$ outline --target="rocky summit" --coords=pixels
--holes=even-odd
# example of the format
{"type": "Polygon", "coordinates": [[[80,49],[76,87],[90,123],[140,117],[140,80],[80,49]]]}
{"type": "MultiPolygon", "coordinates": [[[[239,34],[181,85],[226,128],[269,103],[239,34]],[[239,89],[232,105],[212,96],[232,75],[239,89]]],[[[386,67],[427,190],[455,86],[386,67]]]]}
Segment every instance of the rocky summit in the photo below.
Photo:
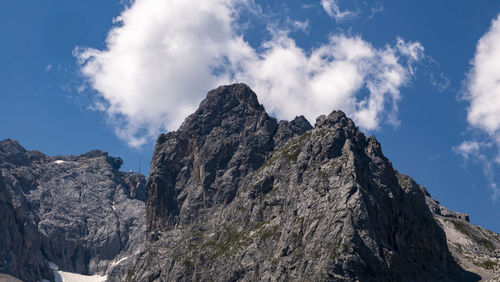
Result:
{"type": "Polygon", "coordinates": [[[195,113],[189,116],[178,130],[161,135],[157,140],[146,190],[146,226],[149,242],[143,251],[127,264],[113,269],[108,279],[116,281],[289,281],[477,281],[480,277],[463,269],[450,253],[445,233],[426,203],[426,194],[411,178],[400,175],[384,155],[378,141],[372,136],[367,138],[344,113],[337,111],[318,117],[313,128],[304,117],[278,122],[267,114],[254,92],[244,84],[233,84],[210,91],[195,113]]]}
{"type": "Polygon", "coordinates": [[[0,142],[0,273],[8,274],[26,281],[55,280],[54,274],[48,263],[56,264],[60,270],[83,274],[104,274],[120,262],[141,250],[145,237],[145,212],[144,208],[145,190],[145,177],[139,174],[118,171],[123,161],[100,151],[92,151],[79,156],[65,156],[49,157],[37,151],[27,151],[14,140],[5,140],[0,142]]]}
{"type": "Polygon", "coordinates": [[[381,146],[374,136],[366,137],[344,113],[337,111],[318,117],[313,127],[303,116],[280,122],[268,115],[252,90],[243,84],[233,84],[210,91],[195,113],[189,116],[178,130],[161,135],[157,140],[148,179],[137,173],[119,171],[122,160],[100,151],[92,151],[79,156],[47,156],[37,151],[27,151],[14,140],[0,140],[0,281],[42,281],[61,281],[61,276],[52,269],[82,274],[107,274],[108,281],[479,281],[500,281],[500,235],[471,224],[468,215],[448,210],[430,196],[429,192],[410,177],[397,172],[382,152],[381,146]]]}

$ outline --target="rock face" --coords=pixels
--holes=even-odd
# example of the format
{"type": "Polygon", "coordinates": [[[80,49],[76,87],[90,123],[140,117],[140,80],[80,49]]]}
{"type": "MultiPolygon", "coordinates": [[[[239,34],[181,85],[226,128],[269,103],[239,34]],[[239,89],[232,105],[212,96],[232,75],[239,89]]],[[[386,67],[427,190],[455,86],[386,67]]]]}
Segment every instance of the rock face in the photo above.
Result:
{"type": "Polygon", "coordinates": [[[120,281],[189,281],[193,280],[248,281],[262,280],[409,281],[435,281],[478,280],[477,276],[466,273],[454,260],[448,249],[445,234],[426,204],[425,194],[413,180],[399,176],[382,153],[380,145],[374,137],[366,138],[349,118],[339,111],[318,118],[314,128],[302,117],[278,123],[267,114],[254,93],[245,84],[236,84],[211,90],[196,112],[187,118],[179,130],[159,136],[155,149],[147,185],[146,209],[149,244],[130,264],[113,270],[109,280],[120,281]]]}
{"type": "Polygon", "coordinates": [[[67,156],[49,157],[37,151],[27,151],[14,140],[0,141],[0,167],[3,181],[0,202],[1,215],[0,232],[3,238],[11,238],[6,242],[0,242],[0,272],[9,274],[27,281],[34,281],[54,278],[46,262],[52,262],[59,266],[60,270],[85,274],[103,274],[110,270],[118,260],[138,252],[142,248],[145,237],[145,212],[144,208],[145,186],[145,176],[133,173],[119,172],[122,159],[111,157],[100,151],[92,151],[80,156],[67,156]]]}
{"type": "MultiPolygon", "coordinates": [[[[436,220],[445,232],[449,249],[456,260],[462,267],[468,271],[478,274],[485,281],[500,281],[500,234],[495,233],[470,223],[468,214],[453,212],[442,206],[436,200],[432,199],[430,195],[424,187],[420,187],[426,196],[426,200],[436,220]]],[[[408,177],[400,175],[397,177],[408,177]]]]}
{"type": "MultiPolygon", "coordinates": [[[[26,213],[25,204],[12,196],[0,175],[0,269],[0,273],[10,273],[25,281],[36,281],[42,278],[53,279],[54,277],[41,251],[41,237],[32,218],[26,213]]],[[[8,277],[2,277],[0,274],[0,278],[11,279],[8,277]]]]}
{"type": "Polygon", "coordinates": [[[485,229],[471,224],[463,219],[444,217],[439,215],[435,215],[436,219],[442,227],[446,234],[448,245],[451,252],[461,266],[468,271],[476,273],[485,281],[500,281],[500,235],[491,231],[485,229]]]}
{"type": "Polygon", "coordinates": [[[244,176],[257,169],[264,163],[269,153],[273,148],[273,134],[277,128],[276,120],[269,117],[253,92],[244,85],[235,85],[231,88],[222,87],[210,92],[195,113],[187,118],[179,130],[159,137],[151,164],[151,170],[148,180],[146,215],[147,213],[147,230],[152,233],[157,230],[164,230],[179,223],[185,225],[197,220],[204,214],[209,215],[212,207],[216,208],[224,206],[233,201],[239,185],[244,176]]]}

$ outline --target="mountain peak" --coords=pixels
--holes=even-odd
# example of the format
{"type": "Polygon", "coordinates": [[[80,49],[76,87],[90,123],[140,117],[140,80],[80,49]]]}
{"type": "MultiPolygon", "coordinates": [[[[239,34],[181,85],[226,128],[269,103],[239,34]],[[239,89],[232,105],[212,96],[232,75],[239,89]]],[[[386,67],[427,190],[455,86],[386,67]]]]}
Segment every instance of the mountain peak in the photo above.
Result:
{"type": "Polygon", "coordinates": [[[233,83],[235,84],[220,86],[215,89],[208,92],[207,96],[207,100],[215,99],[216,100],[228,100],[229,96],[233,96],[237,99],[239,103],[247,104],[253,108],[261,110],[264,110],[263,106],[258,102],[257,96],[250,87],[243,83],[233,83]]]}
{"type": "Polygon", "coordinates": [[[15,140],[9,139],[4,140],[0,141],[0,163],[11,163],[17,165],[24,165],[28,163],[28,157],[26,154],[27,151],[15,140]]]}
{"type": "Polygon", "coordinates": [[[402,188],[391,164],[383,155],[380,145],[374,137],[367,138],[343,112],[337,111],[318,117],[314,129],[304,117],[278,123],[267,115],[254,92],[244,84],[233,84],[210,91],[198,110],[187,118],[179,130],[162,135],[156,145],[147,184],[146,220],[148,234],[153,248],[164,254],[159,260],[153,252],[142,254],[139,261],[160,260],[162,265],[145,267],[139,263],[131,268],[145,280],[161,269],[161,280],[176,280],[187,277],[209,280],[216,277],[222,280],[240,280],[262,278],[266,280],[372,280],[376,281],[425,280],[442,280],[460,273],[461,269],[453,260],[447,248],[445,235],[432,217],[422,192],[413,186],[402,188]],[[176,264],[174,257],[184,257],[186,267],[168,267],[176,264]]]}
{"type": "MultiPolygon", "coordinates": [[[[264,108],[258,101],[257,96],[247,85],[240,83],[229,85],[221,86],[213,90],[209,91],[205,99],[200,104],[198,109],[186,119],[177,131],[177,135],[188,132],[192,135],[197,136],[206,136],[215,128],[223,128],[227,131],[241,130],[241,126],[246,123],[246,118],[254,119],[258,121],[268,120],[269,118],[264,108]]],[[[161,135],[158,141],[160,143],[166,142],[166,135],[161,135]]],[[[275,124],[277,122],[273,119],[275,124]]]]}
{"type": "Polygon", "coordinates": [[[356,127],[353,121],[349,118],[346,115],[343,111],[339,110],[334,110],[328,115],[321,115],[316,119],[315,128],[326,128],[331,127],[338,126],[342,127],[349,126],[352,128],[356,127]]]}

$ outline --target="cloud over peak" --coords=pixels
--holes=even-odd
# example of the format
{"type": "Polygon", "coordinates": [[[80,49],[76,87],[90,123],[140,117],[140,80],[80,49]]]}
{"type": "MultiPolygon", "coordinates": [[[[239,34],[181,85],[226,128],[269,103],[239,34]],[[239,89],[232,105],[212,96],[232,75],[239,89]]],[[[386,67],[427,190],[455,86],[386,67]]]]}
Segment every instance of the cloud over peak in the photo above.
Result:
{"type": "Polygon", "coordinates": [[[415,64],[423,57],[423,47],[417,42],[409,42],[399,39],[392,45],[376,48],[358,36],[351,36],[340,33],[332,34],[327,42],[312,50],[305,50],[298,46],[288,31],[271,29],[271,39],[262,42],[257,50],[244,40],[238,25],[239,5],[252,5],[250,1],[211,0],[207,1],[188,1],[136,0],[117,19],[117,25],[109,32],[105,49],[77,48],[75,54],[79,61],[83,75],[101,99],[101,109],[105,111],[115,129],[116,134],[130,145],[137,147],[154,138],[162,131],[175,130],[189,113],[195,109],[207,91],[219,85],[237,81],[245,82],[254,89],[267,110],[281,119],[289,119],[301,114],[313,121],[319,114],[326,114],[335,109],[341,109],[351,115],[363,129],[376,129],[384,119],[397,125],[397,107],[400,96],[399,89],[411,80],[415,64]]]}

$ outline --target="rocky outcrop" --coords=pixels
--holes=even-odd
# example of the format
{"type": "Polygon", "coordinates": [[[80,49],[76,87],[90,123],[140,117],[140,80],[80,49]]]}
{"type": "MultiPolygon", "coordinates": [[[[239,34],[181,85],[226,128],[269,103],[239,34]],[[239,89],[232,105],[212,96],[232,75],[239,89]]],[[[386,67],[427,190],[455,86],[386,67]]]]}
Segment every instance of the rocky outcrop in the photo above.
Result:
{"type": "MultiPolygon", "coordinates": [[[[456,212],[450,210],[443,206],[436,200],[432,198],[430,194],[424,186],[418,185],[424,194],[426,199],[426,202],[428,206],[433,213],[434,214],[442,217],[453,218],[459,219],[464,221],[469,222],[470,220],[468,215],[464,213],[456,212]]],[[[401,175],[399,175],[399,177],[404,177],[401,175]]]]}
{"type": "Polygon", "coordinates": [[[273,137],[274,143],[274,147],[277,148],[283,146],[289,140],[294,137],[300,136],[309,130],[313,128],[304,116],[299,116],[290,122],[285,120],[280,121],[276,132],[273,137]]]}
{"type": "MultiPolygon", "coordinates": [[[[500,281],[500,235],[484,228],[474,225],[469,222],[469,216],[464,213],[454,212],[440,205],[438,201],[434,200],[424,187],[419,185],[420,189],[425,193],[427,203],[433,213],[436,220],[445,232],[448,246],[455,260],[466,270],[480,275],[482,281],[500,281]]],[[[400,175],[398,177],[409,177],[400,175]]]]}
{"type": "MultiPolygon", "coordinates": [[[[53,279],[54,275],[50,269],[46,260],[41,251],[41,237],[36,227],[34,219],[26,211],[26,203],[18,201],[18,198],[12,197],[0,174],[0,269],[0,273],[10,273],[25,281],[36,281],[42,278],[53,279]]],[[[11,277],[0,275],[0,280],[10,281],[11,277]]]]}
{"type": "Polygon", "coordinates": [[[143,175],[118,171],[123,160],[108,156],[106,152],[94,151],[78,156],[64,156],[50,157],[36,151],[27,151],[14,140],[0,141],[0,167],[4,182],[2,199],[13,203],[8,205],[0,205],[4,209],[13,210],[14,215],[5,216],[0,224],[0,234],[9,234],[11,242],[1,249],[9,254],[11,260],[0,260],[0,271],[28,281],[53,278],[46,263],[50,261],[58,265],[60,270],[84,274],[104,274],[120,260],[141,250],[145,237],[145,212],[144,208],[145,186],[145,179],[143,175]],[[18,226],[19,232],[14,231],[10,226],[18,226]],[[30,264],[24,260],[34,260],[30,264]],[[33,255],[26,254],[33,250],[33,255]]]}
{"type": "Polygon", "coordinates": [[[399,177],[382,152],[380,145],[374,137],[367,138],[340,110],[318,118],[313,129],[303,117],[290,122],[278,122],[267,114],[254,93],[245,84],[235,84],[211,90],[196,112],[187,118],[179,130],[161,135],[156,144],[147,185],[147,226],[150,242],[144,251],[128,264],[113,270],[109,280],[124,281],[186,281],[197,280],[244,281],[267,280],[404,281],[473,281],[479,278],[466,272],[455,262],[448,249],[445,234],[426,205],[425,195],[413,180],[399,177]]]}
{"type": "Polygon", "coordinates": [[[476,273],[481,276],[483,281],[500,281],[500,235],[478,226],[476,226],[460,218],[452,218],[435,215],[436,219],[442,227],[446,234],[448,245],[451,252],[461,266],[468,271],[476,273]]]}
{"type": "Polygon", "coordinates": [[[149,233],[167,229],[178,224],[188,224],[198,220],[204,215],[209,216],[210,209],[224,206],[233,201],[240,181],[249,173],[259,168],[265,161],[273,148],[273,136],[278,126],[275,119],[269,117],[253,92],[243,84],[237,84],[230,87],[221,87],[209,92],[197,111],[186,119],[179,130],[162,135],[158,139],[151,165],[148,181],[146,213],[147,217],[147,229],[149,233]]]}

